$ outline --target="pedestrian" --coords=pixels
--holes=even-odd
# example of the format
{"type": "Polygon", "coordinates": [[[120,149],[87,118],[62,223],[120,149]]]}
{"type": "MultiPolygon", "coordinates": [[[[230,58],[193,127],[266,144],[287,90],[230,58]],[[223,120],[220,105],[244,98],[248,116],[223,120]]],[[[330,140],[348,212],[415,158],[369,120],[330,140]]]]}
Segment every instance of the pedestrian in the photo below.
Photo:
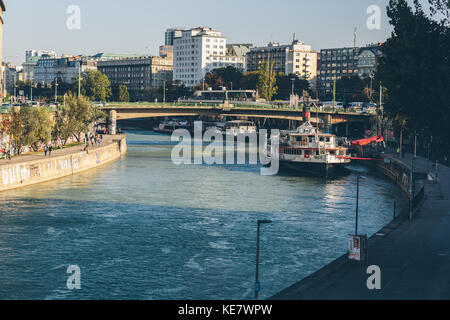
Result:
{"type": "Polygon", "coordinates": [[[400,156],[400,147],[398,147],[397,150],[397,158],[401,157],[400,156]]]}
{"type": "Polygon", "coordinates": [[[100,144],[102,144],[103,136],[103,134],[100,134],[100,144]]]}
{"type": "Polygon", "coordinates": [[[89,154],[89,149],[88,151],[89,145],[89,143],[87,143],[84,148],[84,151],[88,152],[86,153],[89,154]]]}
{"type": "Polygon", "coordinates": [[[9,160],[11,160],[11,150],[8,150],[7,155],[9,160]]]}
{"type": "Polygon", "coordinates": [[[47,143],[44,147],[44,154],[46,158],[47,156],[48,148],[47,143]]]}
{"type": "Polygon", "coordinates": [[[51,157],[53,149],[53,147],[51,143],[48,149],[49,153],[49,157],[51,157]]]}

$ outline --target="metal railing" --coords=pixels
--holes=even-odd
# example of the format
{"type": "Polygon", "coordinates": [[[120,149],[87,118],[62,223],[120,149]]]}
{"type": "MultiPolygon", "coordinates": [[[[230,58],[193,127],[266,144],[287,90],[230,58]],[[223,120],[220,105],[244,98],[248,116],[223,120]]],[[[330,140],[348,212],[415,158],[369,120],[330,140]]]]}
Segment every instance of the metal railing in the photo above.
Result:
{"type": "MultiPolygon", "coordinates": [[[[216,108],[221,109],[225,106],[223,102],[213,101],[182,100],[177,102],[165,102],[167,103],[159,102],[121,102],[107,103],[103,104],[103,107],[109,108],[120,107],[153,107],[157,108],[178,107],[195,107],[216,108]]],[[[229,101],[230,105],[228,106],[234,109],[258,109],[295,111],[302,112],[302,107],[296,106],[290,106],[283,102],[277,103],[278,102],[270,103],[260,103],[244,101],[229,101]]],[[[319,110],[315,107],[311,107],[309,112],[313,113],[317,112],[335,114],[362,115],[368,115],[354,112],[349,112],[338,108],[328,107],[319,107],[319,110]]]]}

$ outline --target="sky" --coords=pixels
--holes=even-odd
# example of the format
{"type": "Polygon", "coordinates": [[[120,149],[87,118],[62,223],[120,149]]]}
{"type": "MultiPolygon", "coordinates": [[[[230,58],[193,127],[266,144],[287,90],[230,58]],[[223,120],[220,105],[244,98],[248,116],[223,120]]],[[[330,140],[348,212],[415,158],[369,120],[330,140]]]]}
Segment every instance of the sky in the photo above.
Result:
{"type": "Polygon", "coordinates": [[[315,50],[353,45],[355,26],[357,30],[357,45],[361,46],[371,43],[382,42],[389,37],[391,30],[386,13],[387,0],[284,0],[272,1],[250,0],[183,0],[130,0],[124,1],[110,0],[5,0],[7,10],[4,14],[4,60],[19,65],[24,62],[26,49],[45,50],[54,50],[59,54],[94,54],[99,52],[118,53],[158,54],[158,47],[164,43],[164,32],[168,27],[191,27],[205,26],[221,31],[227,38],[227,43],[252,43],[258,46],[266,45],[271,41],[287,44],[291,42],[295,31],[296,38],[312,46],[315,50]],[[381,8],[381,29],[369,30],[367,26],[368,15],[367,8],[374,4],[381,8]],[[66,12],[69,5],[77,5],[80,9],[81,26],[79,30],[71,30],[66,26],[69,16],[66,12]]]}

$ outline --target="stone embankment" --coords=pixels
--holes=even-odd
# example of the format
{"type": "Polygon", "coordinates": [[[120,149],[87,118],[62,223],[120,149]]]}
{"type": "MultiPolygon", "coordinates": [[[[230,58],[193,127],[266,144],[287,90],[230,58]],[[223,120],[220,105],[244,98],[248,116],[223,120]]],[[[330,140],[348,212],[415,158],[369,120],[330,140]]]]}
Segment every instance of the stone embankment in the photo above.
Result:
{"type": "Polygon", "coordinates": [[[105,136],[101,146],[93,147],[89,147],[89,151],[83,151],[83,146],[77,146],[60,150],[55,150],[51,157],[45,157],[43,153],[38,155],[27,155],[15,157],[11,160],[0,160],[0,191],[3,191],[31,185],[64,177],[78,173],[103,165],[117,159],[127,151],[126,138],[124,135],[112,135],[110,136],[105,136]]]}

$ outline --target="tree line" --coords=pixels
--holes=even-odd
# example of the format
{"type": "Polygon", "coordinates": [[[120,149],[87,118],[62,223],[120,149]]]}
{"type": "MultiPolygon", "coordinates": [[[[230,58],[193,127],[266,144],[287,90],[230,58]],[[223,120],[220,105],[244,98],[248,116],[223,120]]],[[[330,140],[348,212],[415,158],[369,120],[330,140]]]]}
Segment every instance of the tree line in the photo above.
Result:
{"type": "Polygon", "coordinates": [[[393,29],[391,36],[382,47],[382,57],[380,58],[378,70],[375,76],[387,90],[385,105],[385,111],[394,124],[397,133],[403,131],[404,136],[408,134],[413,135],[417,134],[426,139],[430,146],[433,158],[447,160],[450,152],[450,132],[448,128],[450,113],[450,0],[429,0],[431,14],[427,14],[418,0],[414,0],[412,6],[405,0],[390,0],[386,11],[393,29]]]}
{"type": "MultiPolygon", "coordinates": [[[[210,88],[217,90],[223,87],[230,89],[257,90],[259,97],[268,101],[275,100],[288,100],[292,91],[292,85],[294,85],[294,93],[301,96],[304,90],[310,90],[309,82],[293,74],[275,73],[272,63],[265,61],[258,71],[248,72],[243,72],[231,66],[215,69],[205,75],[204,81],[193,88],[186,87],[183,83],[175,81],[166,83],[165,88],[147,88],[143,96],[147,101],[160,100],[165,96],[166,101],[175,101],[182,98],[191,96],[195,90],[200,90],[210,88]]],[[[79,85],[78,77],[73,84],[64,83],[61,79],[57,79],[49,85],[27,81],[17,81],[17,87],[18,91],[24,91],[25,95],[31,95],[31,90],[34,97],[39,97],[41,101],[52,102],[55,98],[55,85],[57,85],[57,96],[58,102],[62,103],[66,94],[78,92],[92,100],[102,102],[111,101],[126,102],[139,100],[128,89],[126,85],[120,85],[113,88],[107,76],[97,70],[90,70],[83,74],[79,85]]]]}
{"type": "Polygon", "coordinates": [[[3,121],[0,130],[10,135],[10,139],[14,146],[17,154],[21,154],[24,146],[30,146],[33,151],[38,151],[42,145],[44,145],[51,141],[61,140],[62,146],[65,146],[69,138],[73,137],[81,143],[82,133],[89,131],[90,127],[94,122],[104,118],[105,114],[98,108],[93,105],[89,98],[81,95],[79,96],[69,93],[66,98],[66,104],[61,106],[56,113],[48,107],[39,107],[23,106],[13,109],[9,120],[3,121]]]}
{"type": "Polygon", "coordinates": [[[287,75],[283,73],[276,73],[273,66],[273,62],[264,61],[261,65],[260,70],[248,72],[243,72],[238,69],[231,66],[215,69],[205,75],[203,82],[194,87],[194,90],[200,90],[210,88],[214,90],[218,90],[224,87],[229,90],[233,89],[248,90],[256,90],[259,97],[268,101],[277,100],[289,100],[292,90],[292,84],[294,88],[294,94],[301,96],[304,90],[310,90],[310,83],[306,80],[300,78],[294,74],[287,75]]]}

